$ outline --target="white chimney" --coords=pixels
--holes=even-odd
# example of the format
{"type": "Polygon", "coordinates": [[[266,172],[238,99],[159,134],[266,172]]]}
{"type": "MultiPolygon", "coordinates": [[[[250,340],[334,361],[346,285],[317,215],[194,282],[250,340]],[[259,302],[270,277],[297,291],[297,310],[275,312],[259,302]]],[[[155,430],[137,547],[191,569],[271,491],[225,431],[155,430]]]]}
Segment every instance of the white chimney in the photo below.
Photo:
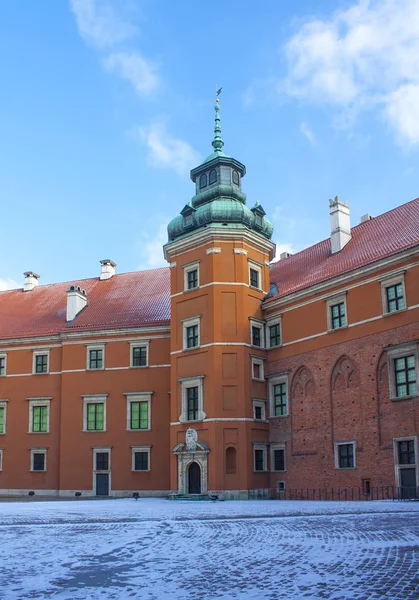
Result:
{"type": "Polygon", "coordinates": [[[67,289],[67,302],[66,321],[72,321],[80,312],[87,304],[87,300],[86,291],[78,286],[72,285],[67,289]]]}
{"type": "Polygon", "coordinates": [[[281,260],[285,259],[291,256],[292,256],[292,254],[288,252],[285,251],[285,252],[280,253],[280,258],[279,256],[280,260],[281,260]]]}
{"type": "Polygon", "coordinates": [[[100,276],[100,280],[106,280],[111,278],[115,273],[116,263],[109,259],[105,259],[100,261],[102,267],[100,276]]]}
{"type": "Polygon", "coordinates": [[[39,282],[40,275],[37,274],[31,271],[24,273],[24,278],[25,276],[23,291],[31,291],[34,287],[38,286],[39,282]]]}
{"type": "Polygon", "coordinates": [[[368,213],[366,214],[361,216],[360,223],[363,223],[372,219],[374,218],[369,214],[368,213]]]}
{"type": "Polygon", "coordinates": [[[351,239],[350,218],[350,214],[349,207],[347,202],[341,202],[340,198],[337,195],[334,200],[329,200],[331,224],[331,252],[334,254],[342,250],[351,239]]]}

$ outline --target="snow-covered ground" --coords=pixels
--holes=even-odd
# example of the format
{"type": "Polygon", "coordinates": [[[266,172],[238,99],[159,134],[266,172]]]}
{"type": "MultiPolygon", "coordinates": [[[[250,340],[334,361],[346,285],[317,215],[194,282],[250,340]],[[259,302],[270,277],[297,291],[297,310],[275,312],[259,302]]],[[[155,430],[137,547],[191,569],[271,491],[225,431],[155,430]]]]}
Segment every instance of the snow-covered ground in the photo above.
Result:
{"type": "Polygon", "coordinates": [[[233,501],[229,502],[192,502],[157,499],[120,499],[97,501],[17,502],[0,503],[0,599],[22,599],[103,600],[107,599],[174,600],[301,600],[327,599],[334,600],[419,600],[419,503],[382,501],[378,502],[233,501]]]}

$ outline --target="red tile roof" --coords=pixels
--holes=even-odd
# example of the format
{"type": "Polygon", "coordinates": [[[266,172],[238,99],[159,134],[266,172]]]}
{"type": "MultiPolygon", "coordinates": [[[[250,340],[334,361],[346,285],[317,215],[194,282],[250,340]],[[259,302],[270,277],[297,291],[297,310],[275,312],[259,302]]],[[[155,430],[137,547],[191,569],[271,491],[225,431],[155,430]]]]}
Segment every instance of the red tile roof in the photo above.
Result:
{"type": "Polygon", "coordinates": [[[386,213],[353,227],[351,239],[341,252],[332,255],[330,238],[285,259],[279,261],[272,265],[270,277],[272,282],[277,285],[279,294],[266,300],[265,305],[275,298],[280,298],[303,289],[385,258],[415,246],[419,245],[419,199],[415,199],[386,213]]]}
{"type": "Polygon", "coordinates": [[[102,281],[97,278],[39,286],[28,292],[21,289],[0,292],[0,339],[5,339],[58,334],[59,332],[92,331],[104,329],[134,328],[143,326],[164,325],[170,323],[170,268],[164,268],[146,271],[118,274],[107,280],[102,281]],[[87,296],[87,305],[72,322],[66,323],[66,291],[70,285],[77,285],[86,290],[87,296]]]}

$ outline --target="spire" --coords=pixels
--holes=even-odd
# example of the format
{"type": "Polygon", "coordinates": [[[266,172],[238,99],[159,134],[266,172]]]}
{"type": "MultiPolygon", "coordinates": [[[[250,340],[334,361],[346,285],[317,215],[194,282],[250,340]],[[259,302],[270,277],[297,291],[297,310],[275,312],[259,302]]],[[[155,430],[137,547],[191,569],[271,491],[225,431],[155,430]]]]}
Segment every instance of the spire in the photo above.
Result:
{"type": "Polygon", "coordinates": [[[221,137],[221,127],[219,113],[220,109],[218,96],[221,91],[221,87],[217,93],[217,97],[215,103],[214,110],[215,108],[215,121],[214,134],[214,138],[212,142],[212,145],[216,152],[221,152],[224,145],[224,143],[221,137]]]}

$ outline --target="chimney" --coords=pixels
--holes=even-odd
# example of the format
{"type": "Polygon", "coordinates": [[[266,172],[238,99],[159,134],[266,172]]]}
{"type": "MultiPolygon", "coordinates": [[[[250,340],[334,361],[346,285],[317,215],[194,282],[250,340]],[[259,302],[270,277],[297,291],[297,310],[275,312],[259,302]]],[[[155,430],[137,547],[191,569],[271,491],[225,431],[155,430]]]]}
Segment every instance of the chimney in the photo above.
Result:
{"type": "Polygon", "coordinates": [[[291,256],[292,254],[288,252],[285,251],[285,252],[280,253],[280,258],[279,256],[280,260],[281,260],[285,259],[291,256]]]}
{"type": "Polygon", "coordinates": [[[38,286],[39,282],[40,275],[37,274],[31,271],[24,273],[24,278],[25,276],[23,291],[27,292],[33,290],[34,287],[38,286]]]}
{"type": "Polygon", "coordinates": [[[87,304],[87,300],[86,291],[78,286],[72,285],[67,289],[67,302],[66,321],[72,321],[80,312],[87,304]]]}
{"type": "Polygon", "coordinates": [[[368,213],[362,216],[361,215],[360,223],[363,223],[372,219],[374,218],[369,214],[368,213]]]}
{"type": "Polygon", "coordinates": [[[100,280],[105,280],[110,279],[114,274],[115,276],[115,267],[117,266],[115,262],[109,259],[105,259],[100,261],[102,267],[100,276],[100,280]]]}
{"type": "Polygon", "coordinates": [[[341,202],[340,198],[337,195],[334,200],[329,200],[331,224],[331,252],[334,254],[342,250],[351,239],[350,220],[350,214],[349,207],[347,202],[341,202]]]}

